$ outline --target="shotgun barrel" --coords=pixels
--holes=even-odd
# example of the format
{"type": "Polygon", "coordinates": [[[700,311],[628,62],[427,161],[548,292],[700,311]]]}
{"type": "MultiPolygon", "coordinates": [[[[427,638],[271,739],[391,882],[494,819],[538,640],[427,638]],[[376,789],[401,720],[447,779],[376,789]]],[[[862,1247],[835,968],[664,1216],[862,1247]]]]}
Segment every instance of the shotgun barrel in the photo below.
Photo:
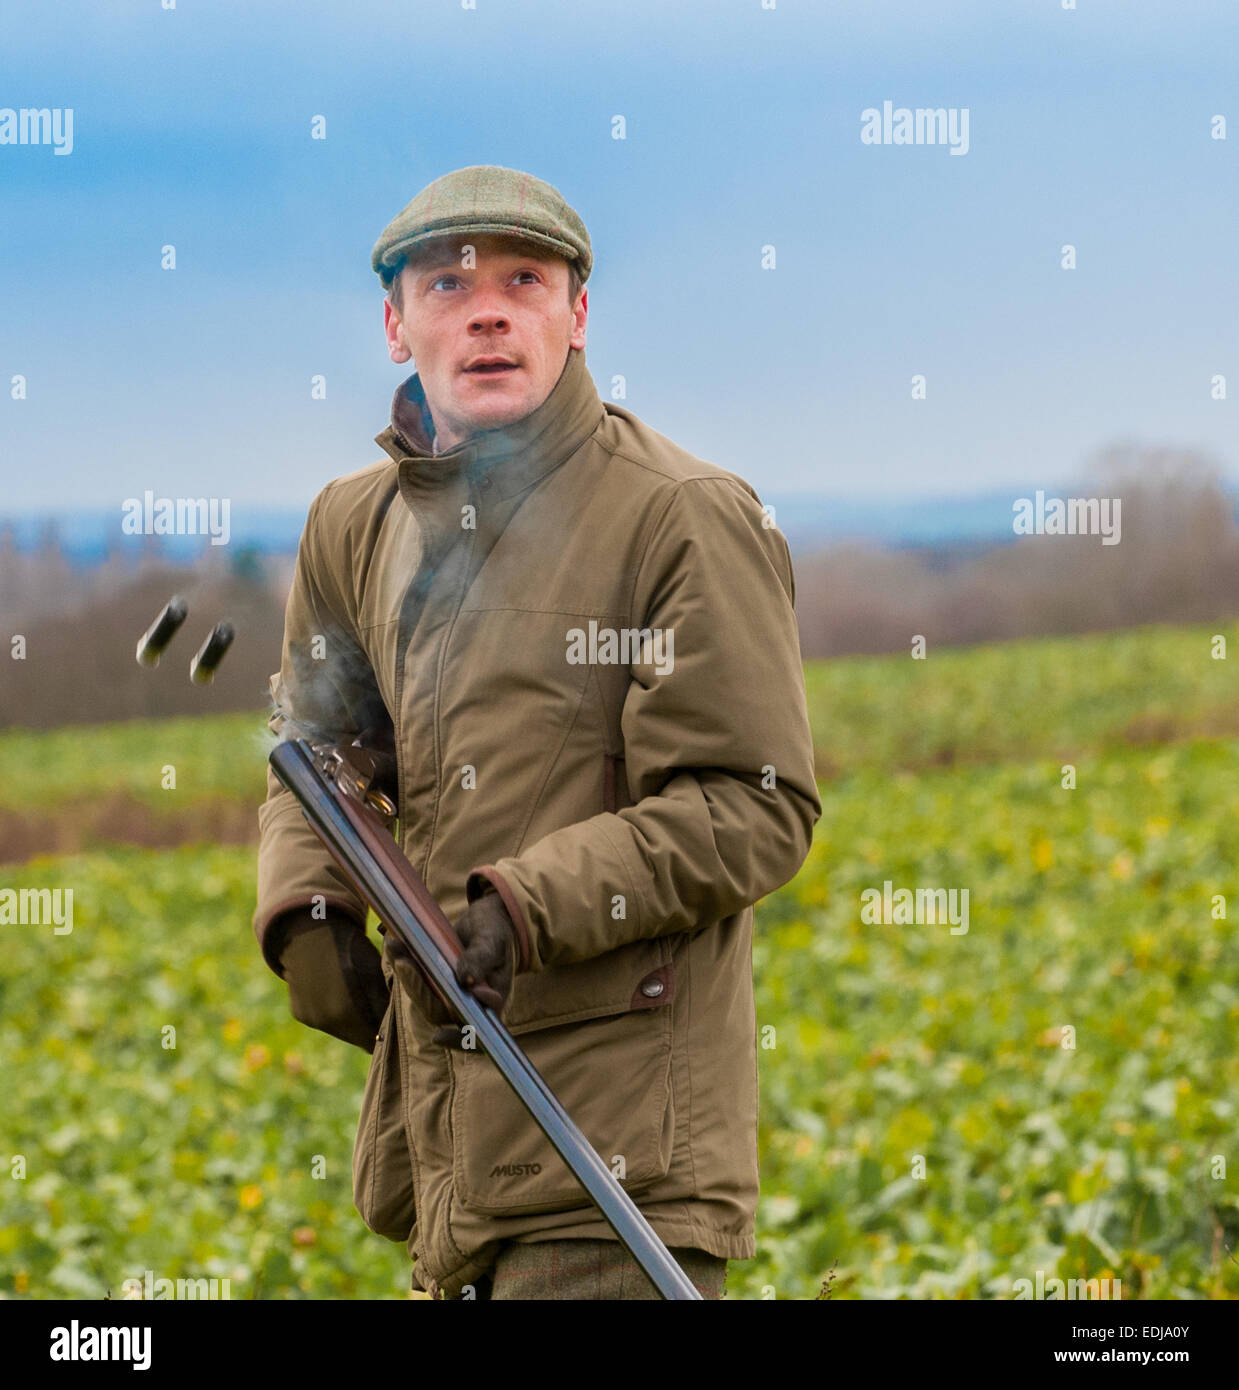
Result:
{"type": "Polygon", "coordinates": [[[480,1044],[622,1242],[665,1299],[689,1301],[702,1298],[627,1193],[546,1084],[498,1016],[455,980],[454,966],[463,949],[453,927],[369,801],[368,779],[349,763],[348,750],[294,739],[278,744],[268,759],[277,776],[297,799],[311,827],[386,927],[398,935],[439,997],[473,1028],[480,1044]]]}

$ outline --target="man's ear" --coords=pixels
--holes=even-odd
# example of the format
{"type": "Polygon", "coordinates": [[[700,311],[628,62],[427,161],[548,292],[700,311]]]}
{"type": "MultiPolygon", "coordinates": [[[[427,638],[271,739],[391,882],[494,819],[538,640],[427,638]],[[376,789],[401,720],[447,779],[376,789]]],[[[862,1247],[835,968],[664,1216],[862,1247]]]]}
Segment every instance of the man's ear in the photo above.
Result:
{"type": "Polygon", "coordinates": [[[402,363],[410,361],[412,356],[404,331],[402,320],[392,304],[390,298],[384,300],[384,327],[391,359],[394,363],[402,363]]]}
{"type": "Polygon", "coordinates": [[[584,350],[586,339],[586,326],[588,314],[588,290],[584,287],[581,292],[579,301],[573,310],[574,325],[570,341],[570,347],[580,350],[584,350]]]}

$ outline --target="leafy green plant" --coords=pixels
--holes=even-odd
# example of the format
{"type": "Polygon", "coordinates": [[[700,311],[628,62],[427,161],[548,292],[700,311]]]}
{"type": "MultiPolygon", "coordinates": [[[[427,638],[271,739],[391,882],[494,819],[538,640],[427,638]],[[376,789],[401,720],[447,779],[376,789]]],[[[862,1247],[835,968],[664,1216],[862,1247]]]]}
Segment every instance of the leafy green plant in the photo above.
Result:
{"type": "MultiPolygon", "coordinates": [[[[1114,1277],[1126,1298],[1239,1298],[1239,1190],[1235,1176],[1239,962],[1231,921],[1237,904],[1239,708],[1227,662],[1210,660],[1208,630],[1166,628],[903,657],[811,663],[806,672],[824,809],[809,859],[794,881],[759,904],[755,951],[761,1103],[758,1257],[729,1268],[728,1298],[1011,1298],[1018,1279],[1114,1277]],[[969,890],[967,927],[865,923],[860,894],[893,885],[969,890]]],[[[406,1297],[407,1252],[366,1231],[352,1205],[350,1155],[368,1058],[295,1022],[253,939],[254,849],[191,845],[160,852],[123,848],[33,861],[0,871],[0,887],[73,887],[74,930],[7,924],[0,960],[0,1041],[5,1091],[0,1168],[0,1296],[117,1298],[127,1278],[229,1278],[231,1297],[406,1297]]],[[[124,789],[162,806],[156,762],[177,764],[179,795],[257,805],[264,793],[261,715],[0,737],[0,794],[10,808],[124,789]]]]}

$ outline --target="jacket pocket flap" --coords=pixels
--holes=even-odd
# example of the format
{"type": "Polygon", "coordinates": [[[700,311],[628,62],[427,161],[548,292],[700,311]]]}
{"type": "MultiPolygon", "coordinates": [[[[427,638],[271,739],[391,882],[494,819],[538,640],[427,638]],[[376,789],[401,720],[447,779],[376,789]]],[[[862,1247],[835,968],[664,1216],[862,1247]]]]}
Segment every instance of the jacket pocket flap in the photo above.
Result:
{"type": "Polygon", "coordinates": [[[663,980],[669,987],[658,990],[647,984],[652,976],[663,978],[672,972],[670,940],[662,938],[631,942],[605,955],[532,973],[517,975],[501,1019],[514,1036],[540,1029],[626,1012],[635,1007],[648,1008],[671,1002],[674,995],[673,980],[663,980]],[[641,994],[643,984],[654,992],[641,994]]]}

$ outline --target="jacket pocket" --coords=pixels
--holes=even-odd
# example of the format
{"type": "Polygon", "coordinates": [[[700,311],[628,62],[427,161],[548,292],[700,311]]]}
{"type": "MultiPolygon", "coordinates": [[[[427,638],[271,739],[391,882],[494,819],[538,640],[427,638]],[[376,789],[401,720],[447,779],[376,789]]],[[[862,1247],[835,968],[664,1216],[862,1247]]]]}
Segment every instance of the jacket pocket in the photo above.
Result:
{"type": "Polygon", "coordinates": [[[364,1090],[353,1160],[353,1202],[368,1229],[393,1241],[406,1242],[416,1219],[415,1189],[402,1108],[398,1039],[396,1035],[398,1011],[394,995],[385,1015],[364,1090]]]}
{"type": "Polygon", "coordinates": [[[603,811],[613,813],[632,804],[628,791],[626,778],[625,759],[620,755],[604,754],[603,788],[603,811]]]}
{"type": "MultiPolygon", "coordinates": [[[[671,1080],[673,973],[667,964],[645,977],[617,1012],[615,1000],[599,1005],[594,1015],[556,1026],[526,1026],[518,1040],[532,1064],[627,1192],[638,1193],[668,1174],[674,1129],[671,1080]]],[[[457,1199],[466,1210],[498,1216],[565,1210],[590,1204],[583,1188],[485,1053],[453,1053],[454,1084],[451,1108],[454,1186],[457,1199]]]]}

